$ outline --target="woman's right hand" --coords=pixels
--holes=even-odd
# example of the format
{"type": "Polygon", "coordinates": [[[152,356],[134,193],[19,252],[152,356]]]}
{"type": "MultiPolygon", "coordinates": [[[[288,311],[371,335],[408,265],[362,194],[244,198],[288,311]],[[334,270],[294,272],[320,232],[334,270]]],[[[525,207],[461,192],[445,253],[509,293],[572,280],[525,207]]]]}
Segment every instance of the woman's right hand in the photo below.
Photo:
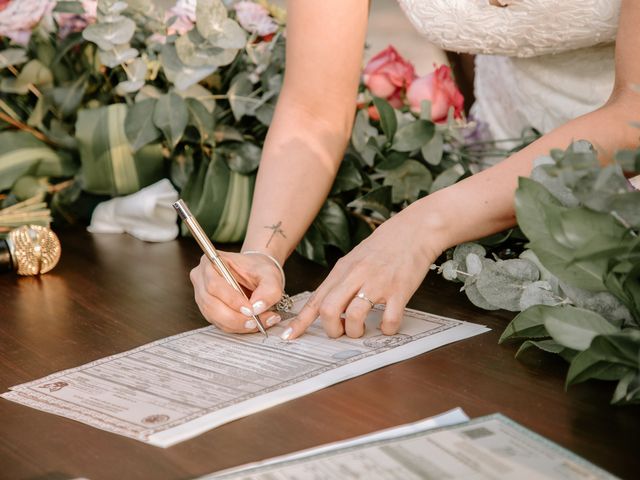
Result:
{"type": "Polygon", "coordinates": [[[247,255],[218,251],[223,260],[231,270],[237,281],[249,296],[249,300],[227,283],[222,276],[218,274],[211,261],[203,255],[198,266],[191,270],[190,278],[194,288],[195,300],[205,319],[227,333],[250,333],[258,331],[252,315],[258,315],[263,325],[268,328],[280,322],[281,318],[277,313],[269,309],[279,301],[282,295],[282,279],[279,269],[264,255],[247,255]]]}

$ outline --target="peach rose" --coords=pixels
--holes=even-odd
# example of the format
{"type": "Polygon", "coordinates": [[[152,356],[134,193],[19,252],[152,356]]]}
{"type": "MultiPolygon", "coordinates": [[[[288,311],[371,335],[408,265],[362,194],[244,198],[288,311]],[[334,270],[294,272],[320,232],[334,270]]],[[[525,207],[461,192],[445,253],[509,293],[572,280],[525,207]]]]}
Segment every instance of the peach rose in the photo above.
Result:
{"type": "Polygon", "coordinates": [[[413,65],[406,61],[391,45],[370,59],[363,72],[363,80],[365,85],[373,95],[387,100],[394,108],[400,108],[403,103],[403,95],[406,89],[416,77],[413,65]]]}
{"type": "Polygon", "coordinates": [[[431,114],[433,122],[441,122],[446,120],[449,108],[454,107],[454,117],[460,118],[463,109],[464,97],[458,89],[451,75],[451,71],[449,67],[444,65],[437,68],[434,72],[414,80],[409,87],[407,91],[407,100],[412,111],[416,113],[420,113],[421,103],[424,99],[431,101],[431,114]]]}

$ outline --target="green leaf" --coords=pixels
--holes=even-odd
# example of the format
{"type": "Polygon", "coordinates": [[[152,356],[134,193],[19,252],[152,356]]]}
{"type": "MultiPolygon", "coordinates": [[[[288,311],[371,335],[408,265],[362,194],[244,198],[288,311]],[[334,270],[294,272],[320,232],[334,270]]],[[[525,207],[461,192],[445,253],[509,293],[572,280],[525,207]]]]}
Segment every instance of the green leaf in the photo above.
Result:
{"type": "Polygon", "coordinates": [[[552,285],[548,281],[543,280],[532,283],[526,286],[522,292],[519,302],[519,309],[522,311],[534,305],[558,305],[560,299],[554,294],[552,285]]]}
{"type": "Polygon", "coordinates": [[[57,87],[52,90],[52,101],[54,105],[64,118],[69,117],[75,114],[82,101],[87,87],[86,75],[81,75],[77,80],[70,85],[63,87],[57,87]]]}
{"type": "Polygon", "coordinates": [[[352,133],[351,140],[352,144],[357,151],[362,154],[364,151],[368,141],[371,137],[376,135],[377,131],[369,122],[369,117],[365,109],[362,109],[357,112],[352,133]]]}
{"type": "Polygon", "coordinates": [[[58,1],[55,6],[52,12],[59,13],[66,13],[70,14],[81,15],[86,14],[83,5],[78,1],[58,1]]]}
{"type": "Polygon", "coordinates": [[[4,50],[0,51],[0,69],[3,69],[9,66],[14,66],[19,65],[28,61],[28,57],[26,51],[21,48],[9,48],[4,50]]]}
{"type": "Polygon", "coordinates": [[[189,114],[188,124],[194,126],[198,131],[200,135],[200,139],[202,143],[207,142],[213,136],[214,124],[214,118],[212,113],[199,101],[194,98],[186,98],[186,104],[189,114]]]}
{"type": "Polygon", "coordinates": [[[147,99],[133,104],[129,109],[125,121],[125,132],[128,139],[134,152],[146,145],[154,141],[160,137],[161,132],[155,125],[153,121],[153,116],[157,101],[154,99],[147,99]]]}
{"type": "Polygon", "coordinates": [[[228,15],[227,9],[222,0],[199,0],[196,4],[196,26],[199,33],[205,38],[214,35],[220,34],[223,30],[223,24],[228,15]]]}
{"type": "Polygon", "coordinates": [[[346,214],[341,206],[333,200],[327,200],[316,218],[314,223],[321,234],[326,244],[332,245],[338,248],[344,253],[348,252],[351,247],[348,222],[346,214]]]}
{"type": "Polygon", "coordinates": [[[312,224],[296,248],[297,252],[304,257],[309,259],[323,266],[327,266],[326,256],[325,251],[324,240],[321,234],[315,224],[312,224]]]}
{"type": "Polygon", "coordinates": [[[227,243],[230,242],[237,242],[243,239],[246,233],[247,226],[250,213],[255,177],[254,175],[246,175],[231,171],[230,176],[229,189],[222,214],[218,226],[211,236],[214,241],[227,243]]]}
{"type": "Polygon", "coordinates": [[[612,399],[612,404],[640,403],[640,374],[636,371],[630,371],[623,377],[619,381],[612,399]]]}
{"type": "Polygon", "coordinates": [[[590,349],[577,354],[573,360],[567,373],[566,382],[567,387],[574,384],[580,383],[589,379],[612,380],[618,380],[626,376],[629,371],[628,367],[610,361],[590,349]]]}
{"type": "Polygon", "coordinates": [[[476,306],[484,310],[492,311],[500,308],[487,301],[478,290],[475,278],[467,277],[464,287],[464,291],[468,299],[476,306]]]}
{"type": "Polygon", "coordinates": [[[407,153],[392,151],[375,166],[375,170],[382,171],[393,170],[400,167],[404,162],[408,160],[409,156],[407,153]]]}
{"type": "Polygon", "coordinates": [[[398,203],[405,201],[412,202],[418,199],[420,191],[427,191],[431,185],[432,181],[432,176],[429,170],[422,164],[414,160],[407,160],[398,167],[388,172],[383,181],[383,185],[392,187],[392,203],[398,203]]]}
{"type": "Polygon", "coordinates": [[[246,142],[233,142],[225,143],[224,146],[219,147],[220,152],[225,158],[231,170],[243,174],[248,174],[254,172],[258,167],[261,158],[262,150],[257,146],[251,143],[244,141],[246,142]]]}
{"type": "Polygon", "coordinates": [[[398,129],[398,130],[393,139],[393,143],[391,148],[397,151],[406,152],[412,151],[420,148],[429,143],[434,136],[435,128],[434,123],[424,120],[417,120],[398,129]]]}
{"type": "Polygon", "coordinates": [[[486,250],[480,245],[476,243],[470,242],[466,242],[456,246],[453,253],[453,259],[456,263],[464,265],[469,254],[474,254],[481,258],[484,258],[486,254],[486,250]]]}
{"type": "Polygon", "coordinates": [[[29,93],[30,86],[43,87],[47,87],[53,85],[53,76],[50,69],[44,65],[39,60],[35,59],[30,61],[25,65],[16,78],[3,78],[0,84],[0,89],[2,92],[22,95],[29,93]]]}
{"type": "Polygon", "coordinates": [[[354,200],[347,205],[351,208],[364,209],[373,211],[385,218],[389,218],[390,214],[392,202],[391,201],[391,186],[383,186],[370,191],[361,197],[354,200]]]}
{"type": "Polygon", "coordinates": [[[185,101],[178,95],[174,92],[169,92],[158,99],[153,112],[153,121],[156,127],[162,131],[170,147],[173,148],[178,144],[188,123],[189,117],[189,113],[185,101]]]}
{"type": "Polygon", "coordinates": [[[539,271],[535,265],[527,260],[519,259],[512,259],[498,262],[486,263],[483,269],[478,276],[477,283],[477,287],[481,295],[490,303],[500,308],[511,311],[520,311],[520,299],[525,287],[531,283],[539,280],[539,271]]]}
{"type": "Polygon", "coordinates": [[[544,351],[548,353],[559,354],[566,348],[551,339],[546,340],[537,341],[529,340],[525,341],[519,348],[515,355],[516,358],[519,358],[524,352],[532,347],[534,347],[544,351]]]}
{"type": "Polygon", "coordinates": [[[336,195],[343,192],[354,190],[363,185],[363,178],[358,168],[354,164],[349,155],[347,155],[341,164],[331,191],[330,196],[336,195]]]}
{"type": "Polygon", "coordinates": [[[590,346],[592,341],[597,335],[615,333],[619,331],[618,329],[598,314],[589,310],[579,308],[565,305],[556,307],[546,312],[545,323],[546,330],[555,341],[568,348],[581,351],[585,350],[590,346]]]}
{"type": "Polygon", "coordinates": [[[526,338],[543,338],[550,337],[545,327],[545,320],[549,314],[548,310],[553,309],[558,307],[545,306],[543,305],[536,305],[518,314],[508,325],[499,339],[499,344],[507,340],[526,338]]]}
{"type": "Polygon", "coordinates": [[[116,46],[126,44],[131,40],[135,32],[136,26],[135,22],[129,18],[122,16],[118,16],[116,21],[110,22],[100,22],[89,25],[83,30],[82,34],[85,40],[97,44],[100,49],[106,51],[112,50],[116,46]]]}
{"type": "Polygon", "coordinates": [[[389,142],[392,142],[397,129],[397,121],[394,109],[387,101],[381,98],[373,97],[373,102],[380,116],[380,125],[389,142]]]}
{"type": "Polygon", "coordinates": [[[421,152],[424,159],[428,164],[436,166],[440,164],[442,160],[444,148],[444,140],[442,134],[439,132],[435,132],[431,140],[427,143],[421,147],[421,152]]]}
{"type": "Polygon", "coordinates": [[[465,173],[464,167],[460,163],[456,163],[439,174],[436,178],[431,186],[430,193],[434,193],[434,192],[452,185],[458,181],[465,173]]]}
{"type": "Polygon", "coordinates": [[[227,95],[235,119],[238,121],[245,115],[253,115],[256,99],[249,97],[253,90],[253,85],[250,81],[246,72],[241,72],[234,77],[229,88],[227,95]]]}
{"type": "Polygon", "coordinates": [[[160,58],[164,72],[168,80],[173,83],[178,90],[184,90],[204,79],[215,71],[217,67],[214,65],[209,65],[201,67],[191,67],[184,64],[177,55],[175,45],[169,44],[164,46],[161,52],[160,58]]]}

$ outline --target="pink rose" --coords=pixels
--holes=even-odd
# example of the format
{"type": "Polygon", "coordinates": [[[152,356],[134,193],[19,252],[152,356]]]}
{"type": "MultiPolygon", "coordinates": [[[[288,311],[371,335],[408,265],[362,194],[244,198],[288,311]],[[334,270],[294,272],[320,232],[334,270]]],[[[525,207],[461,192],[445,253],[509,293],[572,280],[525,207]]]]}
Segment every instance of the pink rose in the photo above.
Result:
{"type": "Polygon", "coordinates": [[[65,13],[57,13],[53,15],[59,27],[58,36],[63,39],[66,38],[69,34],[82,31],[90,24],[94,23],[96,21],[97,11],[97,0],[82,0],[81,4],[85,13],[80,15],[65,13]]]}
{"type": "Polygon", "coordinates": [[[195,0],[178,0],[174,6],[165,12],[165,21],[175,17],[174,21],[168,28],[168,35],[176,34],[181,35],[185,34],[193,28],[196,20],[196,12],[195,14],[196,4],[195,0]]]}
{"type": "Polygon", "coordinates": [[[395,108],[400,108],[403,103],[402,97],[406,89],[416,77],[414,68],[412,64],[404,59],[391,45],[370,59],[363,72],[363,80],[365,85],[373,95],[385,99],[395,108]]]}
{"type": "Polygon", "coordinates": [[[0,12],[0,37],[9,37],[15,44],[28,45],[33,28],[36,27],[44,15],[51,13],[56,3],[54,0],[15,0],[11,1],[2,1],[0,12]]]}
{"type": "Polygon", "coordinates": [[[271,35],[277,31],[278,26],[265,7],[252,1],[240,1],[234,5],[236,12],[236,18],[238,22],[245,30],[263,37],[271,35]]]}
{"type": "Polygon", "coordinates": [[[451,71],[449,67],[444,65],[437,68],[434,72],[414,80],[409,87],[407,91],[407,97],[411,110],[416,113],[420,113],[421,103],[424,99],[431,102],[431,114],[433,122],[441,122],[446,120],[450,107],[454,107],[454,116],[459,119],[463,111],[464,97],[458,89],[451,75],[451,71]]]}

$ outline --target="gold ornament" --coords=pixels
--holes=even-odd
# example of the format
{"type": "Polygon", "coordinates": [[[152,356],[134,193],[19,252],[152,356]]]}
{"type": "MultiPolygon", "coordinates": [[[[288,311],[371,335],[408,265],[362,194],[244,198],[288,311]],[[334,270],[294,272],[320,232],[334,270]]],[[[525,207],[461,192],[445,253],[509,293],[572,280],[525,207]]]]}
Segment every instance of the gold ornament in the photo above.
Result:
{"type": "Polygon", "coordinates": [[[7,241],[16,270],[19,275],[36,275],[46,273],[55,267],[59,260],[61,255],[61,247],[59,239],[53,231],[49,228],[37,225],[26,225],[11,231],[8,236],[7,241]]]}

